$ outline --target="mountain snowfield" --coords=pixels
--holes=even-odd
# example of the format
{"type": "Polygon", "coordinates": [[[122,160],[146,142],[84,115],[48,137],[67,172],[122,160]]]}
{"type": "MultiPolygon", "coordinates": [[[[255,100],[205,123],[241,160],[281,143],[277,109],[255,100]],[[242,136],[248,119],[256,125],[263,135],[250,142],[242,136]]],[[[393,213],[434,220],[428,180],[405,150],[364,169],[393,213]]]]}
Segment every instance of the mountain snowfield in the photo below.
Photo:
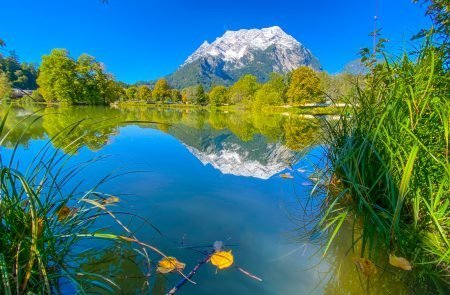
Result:
{"type": "Polygon", "coordinates": [[[274,144],[268,144],[266,148],[265,158],[265,162],[259,161],[256,159],[251,159],[249,152],[244,149],[240,146],[236,144],[225,144],[221,150],[218,150],[211,148],[202,151],[194,147],[186,145],[185,146],[191,154],[198,158],[203,165],[209,165],[225,174],[248,177],[252,177],[266,180],[275,175],[289,168],[289,161],[294,157],[295,153],[286,147],[279,143],[274,144]]]}
{"type": "MultiPolygon", "coordinates": [[[[287,34],[278,26],[268,28],[233,31],[227,31],[223,36],[218,38],[211,44],[206,41],[189,57],[182,66],[186,65],[204,57],[212,56],[221,58],[226,63],[226,67],[233,68],[237,68],[244,67],[243,56],[249,56],[250,60],[253,58],[252,52],[256,50],[265,50],[270,46],[275,46],[279,63],[274,65],[274,72],[285,73],[293,70],[304,64],[309,64],[308,60],[312,58],[312,53],[293,37],[287,34]]],[[[317,61],[310,64],[318,70],[319,65],[317,61]]]]}
{"type": "Polygon", "coordinates": [[[309,66],[317,70],[322,70],[319,61],[310,51],[294,38],[286,33],[278,26],[260,29],[244,29],[236,31],[228,31],[223,35],[210,44],[206,41],[191,55],[185,61],[176,72],[168,77],[170,83],[175,87],[179,88],[194,85],[200,83],[207,87],[213,84],[231,84],[245,74],[253,74],[262,82],[267,80],[272,72],[285,74],[303,65],[309,66]]]}

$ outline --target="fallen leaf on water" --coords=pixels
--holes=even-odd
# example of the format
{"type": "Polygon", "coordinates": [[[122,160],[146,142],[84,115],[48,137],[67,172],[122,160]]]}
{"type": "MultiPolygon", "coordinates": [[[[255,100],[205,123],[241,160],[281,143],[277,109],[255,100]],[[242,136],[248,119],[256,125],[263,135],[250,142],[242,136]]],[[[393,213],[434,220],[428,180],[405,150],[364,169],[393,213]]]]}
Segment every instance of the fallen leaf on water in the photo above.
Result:
{"type": "Polygon", "coordinates": [[[229,267],[233,264],[234,260],[231,250],[227,252],[225,251],[220,251],[216,252],[212,255],[210,260],[212,264],[218,268],[219,269],[224,269],[229,267]]]}
{"type": "Polygon", "coordinates": [[[375,276],[377,272],[377,269],[375,265],[369,260],[365,258],[355,257],[353,257],[353,261],[356,265],[359,270],[366,276],[370,278],[371,277],[375,276]]]}
{"type": "Polygon", "coordinates": [[[295,178],[289,173],[286,173],[284,174],[280,174],[280,177],[284,179],[291,179],[295,178]]]}
{"type": "Polygon", "coordinates": [[[164,258],[160,260],[158,264],[157,271],[162,274],[169,273],[175,270],[177,271],[181,271],[185,268],[185,264],[178,261],[176,258],[172,257],[164,257],[164,258]]]}
{"type": "Polygon", "coordinates": [[[117,203],[121,200],[117,197],[115,196],[111,196],[105,199],[103,199],[101,203],[105,205],[108,204],[112,204],[117,203]]]}
{"type": "Polygon", "coordinates": [[[64,206],[58,211],[57,215],[58,217],[58,221],[61,221],[67,218],[72,216],[76,213],[77,209],[75,208],[70,208],[66,206],[64,206]]]}
{"type": "Polygon", "coordinates": [[[412,267],[409,261],[406,259],[402,257],[398,257],[392,254],[390,254],[389,257],[389,262],[392,266],[400,268],[404,270],[410,271],[412,268],[412,267]]]}

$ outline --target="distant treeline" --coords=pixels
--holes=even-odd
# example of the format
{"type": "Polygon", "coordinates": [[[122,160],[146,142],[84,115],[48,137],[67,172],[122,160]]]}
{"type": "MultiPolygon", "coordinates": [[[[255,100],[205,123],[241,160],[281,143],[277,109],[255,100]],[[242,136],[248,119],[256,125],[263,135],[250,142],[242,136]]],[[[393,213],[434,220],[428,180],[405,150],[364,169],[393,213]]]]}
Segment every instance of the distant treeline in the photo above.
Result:
{"type": "MultiPolygon", "coordinates": [[[[13,50],[8,56],[5,56],[0,53],[0,99],[8,96],[11,94],[12,88],[16,88],[29,90],[33,90],[37,88],[37,84],[36,81],[38,74],[37,66],[33,64],[29,63],[21,63],[18,57],[13,50]]],[[[3,46],[3,42],[0,38],[0,48],[3,46]]]]}
{"type": "Polygon", "coordinates": [[[207,92],[202,85],[196,85],[179,90],[171,87],[165,79],[158,80],[153,87],[146,85],[128,85],[116,81],[112,75],[106,72],[103,65],[90,55],[82,54],[76,60],[69,56],[68,51],[64,49],[53,49],[49,55],[43,56],[39,72],[36,67],[25,63],[19,64],[17,56],[0,57],[0,98],[8,97],[11,92],[11,87],[23,89],[38,89],[33,93],[32,98],[37,101],[53,102],[71,104],[107,104],[119,102],[134,102],[203,105],[203,106],[240,105],[247,107],[258,107],[274,105],[295,105],[307,103],[321,103],[331,100],[336,102],[339,98],[350,94],[357,79],[357,75],[348,73],[333,75],[323,72],[317,72],[308,67],[303,66],[285,75],[273,73],[267,83],[259,83],[257,77],[249,74],[242,77],[230,87],[219,85],[213,87],[207,92]]]}
{"type": "Polygon", "coordinates": [[[285,75],[273,73],[267,83],[259,83],[256,77],[249,74],[242,77],[230,87],[219,85],[212,87],[210,91],[206,92],[202,85],[196,85],[179,90],[171,88],[165,79],[158,80],[153,88],[147,85],[131,86],[126,89],[126,96],[122,96],[125,101],[145,101],[149,103],[181,103],[185,104],[218,106],[225,105],[241,105],[249,107],[258,107],[274,105],[295,105],[307,103],[322,103],[330,100],[336,102],[342,97],[350,95],[359,75],[348,73],[333,75],[324,72],[317,72],[309,67],[303,66],[285,75]]]}

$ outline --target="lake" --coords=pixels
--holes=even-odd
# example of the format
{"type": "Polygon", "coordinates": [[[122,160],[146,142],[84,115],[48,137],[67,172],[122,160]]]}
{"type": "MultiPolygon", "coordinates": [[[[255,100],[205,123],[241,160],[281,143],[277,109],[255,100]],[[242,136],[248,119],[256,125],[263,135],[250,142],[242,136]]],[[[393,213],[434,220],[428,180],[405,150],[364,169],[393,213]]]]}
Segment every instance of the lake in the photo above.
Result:
{"type": "MultiPolygon", "coordinates": [[[[160,108],[140,106],[115,108],[107,107],[45,107],[34,105],[15,105],[6,123],[6,129],[10,134],[1,149],[2,161],[7,161],[15,151],[19,167],[25,168],[53,137],[50,147],[70,155],[70,163],[75,165],[96,159],[71,181],[74,186],[82,180],[80,190],[91,188],[105,176],[112,173],[119,176],[101,185],[98,190],[118,196],[121,200],[114,208],[118,215],[135,233],[138,238],[186,263],[186,274],[205,256],[204,252],[216,241],[221,241],[234,253],[235,265],[262,279],[262,283],[245,275],[235,267],[218,271],[210,264],[203,265],[192,279],[198,284],[187,283],[180,289],[179,294],[361,294],[367,286],[354,267],[349,236],[344,233],[338,236],[327,257],[323,258],[322,234],[304,237],[305,228],[311,228],[316,216],[321,194],[311,197],[315,169],[325,166],[321,122],[324,118],[288,114],[274,114],[258,112],[160,108]],[[79,149],[75,151],[70,143],[75,140],[79,142],[79,149]]],[[[92,239],[90,245],[81,245],[77,251],[82,252],[84,246],[94,247],[103,250],[98,254],[81,254],[80,268],[86,271],[101,272],[119,283],[124,294],[148,292],[140,259],[136,253],[126,250],[118,251],[105,248],[104,243],[92,239]]],[[[379,274],[370,291],[381,294],[399,294],[404,292],[403,286],[386,275],[379,274]]],[[[178,274],[152,275],[150,280],[154,293],[174,287],[181,278],[178,274]]],[[[105,217],[95,226],[117,232],[121,229],[109,218],[105,217]]],[[[0,114],[4,118],[7,106],[1,105],[0,114]]]]}

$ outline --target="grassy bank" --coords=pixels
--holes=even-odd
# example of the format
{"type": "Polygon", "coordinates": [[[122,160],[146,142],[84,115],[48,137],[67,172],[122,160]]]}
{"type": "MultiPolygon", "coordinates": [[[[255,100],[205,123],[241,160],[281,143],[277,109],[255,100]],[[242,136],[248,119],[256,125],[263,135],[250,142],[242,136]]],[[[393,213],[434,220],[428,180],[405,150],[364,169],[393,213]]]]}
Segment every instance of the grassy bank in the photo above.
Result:
{"type": "Polygon", "coordinates": [[[448,72],[444,68],[445,55],[427,42],[416,56],[403,55],[399,58],[389,59],[375,66],[365,79],[365,88],[357,87],[356,95],[349,100],[349,116],[344,116],[336,123],[328,124],[328,154],[330,171],[326,171],[327,186],[326,197],[322,205],[322,215],[316,230],[327,231],[329,235],[326,250],[332,245],[333,240],[346,222],[352,222],[353,244],[360,245],[353,255],[364,260],[356,260],[356,265],[366,277],[368,285],[373,274],[372,268],[400,275],[419,293],[435,294],[439,292],[444,294],[449,291],[450,241],[450,214],[449,181],[450,175],[449,152],[450,84],[448,72]]]}

